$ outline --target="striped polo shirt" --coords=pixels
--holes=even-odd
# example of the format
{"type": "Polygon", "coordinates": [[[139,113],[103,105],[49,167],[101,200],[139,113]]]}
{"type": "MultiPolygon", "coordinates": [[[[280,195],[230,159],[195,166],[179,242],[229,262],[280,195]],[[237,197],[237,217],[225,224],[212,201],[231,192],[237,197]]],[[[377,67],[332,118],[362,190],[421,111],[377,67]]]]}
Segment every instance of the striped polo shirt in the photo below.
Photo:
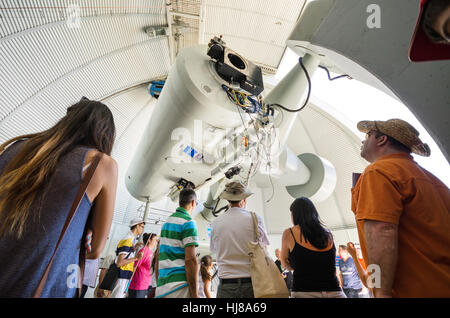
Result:
{"type": "Polygon", "coordinates": [[[195,222],[184,208],[180,207],[170,216],[162,227],[160,237],[159,262],[159,268],[156,294],[156,298],[163,297],[184,287],[188,286],[185,267],[185,248],[193,245],[198,247],[197,238],[197,228],[195,222]]]}
{"type": "MultiPolygon", "coordinates": [[[[125,238],[120,241],[117,247],[116,252],[117,257],[116,258],[116,264],[117,262],[118,256],[122,254],[127,258],[133,258],[135,255],[134,246],[134,242],[135,238],[134,234],[130,231],[125,238]]],[[[128,264],[121,267],[120,268],[119,274],[119,278],[127,279],[131,279],[133,272],[134,266],[134,262],[132,262],[128,264]]]]}

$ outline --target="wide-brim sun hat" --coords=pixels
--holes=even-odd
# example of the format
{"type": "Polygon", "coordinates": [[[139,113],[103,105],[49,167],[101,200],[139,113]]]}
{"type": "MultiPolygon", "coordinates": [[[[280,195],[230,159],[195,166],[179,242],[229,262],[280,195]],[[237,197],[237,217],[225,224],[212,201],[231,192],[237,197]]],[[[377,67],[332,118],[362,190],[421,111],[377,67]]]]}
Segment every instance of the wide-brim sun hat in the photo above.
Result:
{"type": "Polygon", "coordinates": [[[234,181],[235,182],[231,182],[226,185],[224,191],[221,193],[220,198],[225,200],[232,201],[240,201],[245,199],[253,194],[251,191],[249,191],[243,183],[234,181]]]}
{"type": "Polygon", "coordinates": [[[422,24],[423,13],[427,3],[430,0],[420,0],[419,12],[414,31],[411,40],[408,54],[410,61],[417,62],[425,61],[442,60],[450,59],[450,45],[443,43],[435,43],[431,41],[423,29],[422,24]]]}
{"type": "Polygon", "coordinates": [[[145,225],[145,223],[142,219],[134,218],[136,219],[132,219],[129,224],[129,226],[130,228],[138,224],[144,223],[145,225]]]}
{"type": "Polygon", "coordinates": [[[431,152],[430,148],[427,144],[422,142],[419,137],[419,132],[411,125],[407,122],[403,120],[399,119],[392,119],[385,121],[362,121],[358,122],[357,126],[358,130],[364,133],[367,133],[371,131],[378,131],[383,134],[387,135],[393,138],[407,147],[414,153],[426,157],[430,156],[431,152]]]}

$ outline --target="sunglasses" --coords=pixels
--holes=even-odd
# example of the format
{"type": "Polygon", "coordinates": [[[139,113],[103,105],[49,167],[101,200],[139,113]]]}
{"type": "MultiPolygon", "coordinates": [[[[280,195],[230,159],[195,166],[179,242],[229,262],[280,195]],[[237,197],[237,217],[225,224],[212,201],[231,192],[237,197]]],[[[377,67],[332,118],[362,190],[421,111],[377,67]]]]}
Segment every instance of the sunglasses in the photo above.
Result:
{"type": "Polygon", "coordinates": [[[372,130],[368,132],[367,132],[365,136],[366,141],[368,139],[369,139],[370,136],[374,133],[378,134],[379,132],[376,130],[372,130]]]}

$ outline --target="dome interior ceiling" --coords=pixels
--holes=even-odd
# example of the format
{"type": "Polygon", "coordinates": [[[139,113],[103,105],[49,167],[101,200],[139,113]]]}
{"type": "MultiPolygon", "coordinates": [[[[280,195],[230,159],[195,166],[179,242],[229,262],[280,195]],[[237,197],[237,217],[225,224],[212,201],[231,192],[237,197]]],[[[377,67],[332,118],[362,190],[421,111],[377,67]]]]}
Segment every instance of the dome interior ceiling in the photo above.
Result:
{"type": "MultiPolygon", "coordinates": [[[[67,107],[76,102],[83,96],[105,102],[113,112],[117,128],[117,134],[113,157],[119,162],[120,174],[118,197],[116,203],[114,223],[125,224],[132,218],[142,214],[142,202],[135,200],[127,193],[123,179],[130,160],[130,154],[136,145],[156,102],[148,93],[147,86],[150,81],[166,77],[172,64],[171,55],[190,45],[205,44],[214,36],[222,35],[227,46],[262,67],[265,75],[275,74],[286,48],[285,43],[303,8],[305,1],[291,0],[279,1],[259,0],[243,1],[195,0],[171,1],[171,7],[163,0],[132,0],[128,1],[100,0],[0,1],[0,129],[0,142],[21,134],[41,131],[55,124],[65,113],[67,107]],[[170,40],[167,36],[150,36],[143,30],[150,26],[169,27],[168,20],[174,30],[182,31],[170,40]],[[80,14],[80,28],[68,27],[68,7],[73,4],[78,5],[80,14]]],[[[325,224],[337,230],[355,226],[349,203],[351,172],[360,171],[367,164],[359,158],[359,140],[323,109],[312,103],[299,117],[287,144],[297,153],[313,152],[333,162],[338,174],[338,184],[333,195],[323,203],[317,205],[325,224]]],[[[266,221],[270,233],[276,234],[289,225],[290,217],[278,218],[269,214],[266,221]]],[[[279,189],[279,197],[267,205],[266,210],[288,210],[290,197],[284,189],[279,189]]],[[[172,206],[165,200],[152,206],[152,215],[163,219],[172,206]]],[[[264,197],[269,198],[272,190],[263,188],[264,197]]]]}

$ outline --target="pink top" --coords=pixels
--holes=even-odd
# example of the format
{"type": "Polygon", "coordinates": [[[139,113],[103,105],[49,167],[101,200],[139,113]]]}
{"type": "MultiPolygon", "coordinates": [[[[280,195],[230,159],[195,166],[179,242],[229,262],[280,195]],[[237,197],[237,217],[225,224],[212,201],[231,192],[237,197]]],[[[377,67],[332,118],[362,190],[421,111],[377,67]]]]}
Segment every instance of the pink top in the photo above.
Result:
{"type": "Polygon", "coordinates": [[[139,260],[135,262],[134,266],[137,266],[135,273],[130,284],[129,289],[138,290],[147,290],[151,283],[152,279],[151,269],[152,251],[146,246],[137,253],[139,254],[144,252],[143,257],[139,260]]]}

